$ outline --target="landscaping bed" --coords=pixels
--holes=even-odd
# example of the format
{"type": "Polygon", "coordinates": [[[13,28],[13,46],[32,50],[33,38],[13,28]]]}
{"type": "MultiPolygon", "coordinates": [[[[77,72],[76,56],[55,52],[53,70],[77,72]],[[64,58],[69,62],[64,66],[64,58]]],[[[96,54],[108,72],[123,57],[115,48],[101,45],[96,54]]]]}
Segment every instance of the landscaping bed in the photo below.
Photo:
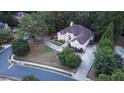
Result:
{"type": "Polygon", "coordinates": [[[92,66],[89,71],[87,77],[93,80],[96,80],[96,75],[94,67],[92,66]]]}
{"type": "Polygon", "coordinates": [[[120,46],[124,48],[124,37],[120,37],[116,42],[116,45],[120,46]]]}
{"type": "Polygon", "coordinates": [[[64,41],[55,39],[51,39],[50,42],[56,45],[60,46],[64,44],[64,41]]]}
{"type": "Polygon", "coordinates": [[[35,50],[32,49],[31,51],[27,56],[23,57],[19,57],[15,56],[16,61],[17,60],[24,61],[28,61],[34,63],[45,65],[47,65],[53,67],[59,68],[64,70],[72,72],[76,72],[77,71],[77,67],[76,69],[70,69],[66,67],[63,66],[59,60],[57,55],[57,51],[53,50],[50,48],[44,45],[42,45],[39,49],[35,50]]]}

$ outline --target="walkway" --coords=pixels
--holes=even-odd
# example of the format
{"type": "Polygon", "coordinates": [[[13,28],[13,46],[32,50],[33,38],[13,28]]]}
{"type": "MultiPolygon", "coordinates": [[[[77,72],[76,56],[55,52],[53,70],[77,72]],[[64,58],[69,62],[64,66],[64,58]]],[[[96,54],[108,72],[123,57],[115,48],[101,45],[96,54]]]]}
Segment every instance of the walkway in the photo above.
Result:
{"type": "Polygon", "coordinates": [[[82,62],[79,68],[78,69],[78,70],[74,76],[72,77],[78,80],[89,80],[87,77],[87,75],[94,61],[95,57],[94,58],[94,53],[96,49],[96,46],[91,46],[93,47],[87,47],[87,48],[84,54],[81,55],[80,53],[80,56],[82,60],[82,62]]]}
{"type": "Polygon", "coordinates": [[[59,52],[60,52],[64,49],[63,48],[62,46],[58,46],[50,42],[46,41],[46,45],[51,48],[59,52]]]}

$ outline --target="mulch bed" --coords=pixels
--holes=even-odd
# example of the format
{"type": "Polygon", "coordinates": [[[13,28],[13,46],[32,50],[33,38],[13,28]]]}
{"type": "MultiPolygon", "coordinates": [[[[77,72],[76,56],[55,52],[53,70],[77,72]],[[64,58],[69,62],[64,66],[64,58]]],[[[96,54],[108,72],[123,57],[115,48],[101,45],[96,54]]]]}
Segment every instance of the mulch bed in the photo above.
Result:
{"type": "Polygon", "coordinates": [[[120,46],[124,48],[124,37],[120,37],[116,42],[116,45],[120,46]]]}
{"type": "Polygon", "coordinates": [[[96,75],[94,67],[93,66],[90,68],[90,72],[89,70],[87,77],[93,80],[96,80],[96,75]]]}

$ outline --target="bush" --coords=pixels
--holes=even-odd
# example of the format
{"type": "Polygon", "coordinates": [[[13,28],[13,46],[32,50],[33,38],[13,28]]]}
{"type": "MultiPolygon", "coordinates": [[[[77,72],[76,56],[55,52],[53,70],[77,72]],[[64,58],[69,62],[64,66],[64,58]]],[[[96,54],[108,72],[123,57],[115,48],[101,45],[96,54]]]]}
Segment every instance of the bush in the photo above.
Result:
{"type": "Polygon", "coordinates": [[[112,74],[113,75],[110,75],[100,74],[98,80],[105,81],[124,81],[124,69],[115,69],[112,74]]]}
{"type": "Polygon", "coordinates": [[[101,81],[110,81],[111,79],[112,78],[108,75],[102,74],[100,74],[98,80],[101,81]]]}
{"type": "Polygon", "coordinates": [[[73,50],[67,47],[68,48],[65,48],[62,52],[58,54],[58,56],[63,65],[68,67],[71,68],[75,68],[80,65],[81,61],[80,57],[73,52],[73,50]]]}
{"type": "Polygon", "coordinates": [[[9,32],[5,30],[0,30],[0,45],[4,43],[12,41],[14,39],[10,32],[9,32]]]}
{"type": "Polygon", "coordinates": [[[15,54],[17,56],[24,56],[29,53],[30,49],[30,47],[27,41],[22,39],[18,39],[14,41],[12,45],[12,50],[14,55],[15,54]]]}
{"type": "Polygon", "coordinates": [[[31,75],[27,75],[23,77],[22,80],[25,81],[38,81],[40,80],[35,77],[36,76],[31,75]]]}

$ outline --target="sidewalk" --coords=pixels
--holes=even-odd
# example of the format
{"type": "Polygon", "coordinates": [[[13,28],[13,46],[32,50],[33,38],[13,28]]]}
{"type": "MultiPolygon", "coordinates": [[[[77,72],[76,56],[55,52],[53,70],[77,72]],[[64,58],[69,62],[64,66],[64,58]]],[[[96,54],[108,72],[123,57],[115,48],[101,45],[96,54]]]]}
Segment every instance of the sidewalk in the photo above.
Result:
{"type": "Polygon", "coordinates": [[[49,47],[59,52],[60,52],[64,49],[63,48],[62,46],[58,46],[50,42],[46,41],[46,43],[45,44],[49,47]]]}
{"type": "Polygon", "coordinates": [[[5,48],[1,50],[0,53],[1,53],[9,47],[12,45],[10,44],[3,44],[5,45],[1,45],[1,47],[5,48]]]}

